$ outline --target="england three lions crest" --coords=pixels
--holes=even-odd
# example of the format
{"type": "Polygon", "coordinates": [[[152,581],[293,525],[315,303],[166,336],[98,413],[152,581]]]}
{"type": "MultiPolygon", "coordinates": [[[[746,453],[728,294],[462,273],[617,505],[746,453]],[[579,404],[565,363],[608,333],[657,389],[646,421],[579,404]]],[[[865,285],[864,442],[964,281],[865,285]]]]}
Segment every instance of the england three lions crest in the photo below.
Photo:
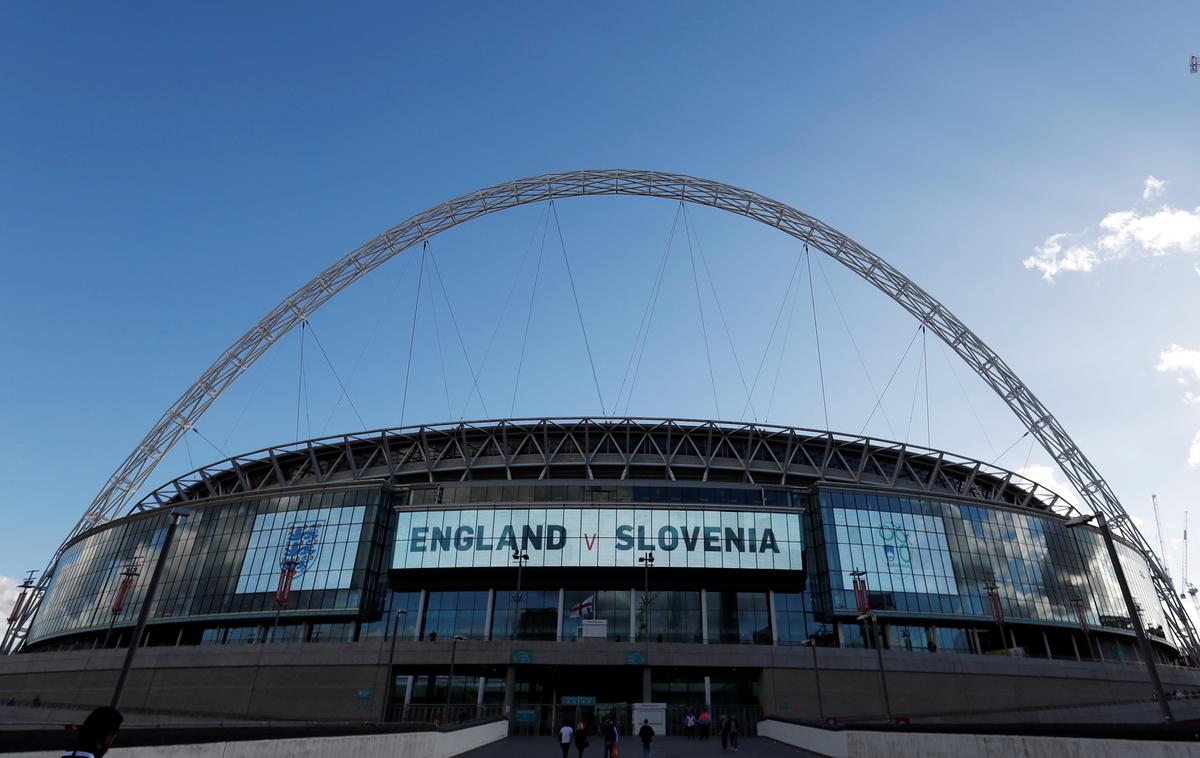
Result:
{"type": "Polygon", "coordinates": [[[310,565],[315,564],[320,548],[325,523],[321,521],[315,522],[297,522],[287,526],[285,536],[285,540],[281,550],[280,561],[281,566],[290,566],[298,574],[304,573],[310,565]]]}

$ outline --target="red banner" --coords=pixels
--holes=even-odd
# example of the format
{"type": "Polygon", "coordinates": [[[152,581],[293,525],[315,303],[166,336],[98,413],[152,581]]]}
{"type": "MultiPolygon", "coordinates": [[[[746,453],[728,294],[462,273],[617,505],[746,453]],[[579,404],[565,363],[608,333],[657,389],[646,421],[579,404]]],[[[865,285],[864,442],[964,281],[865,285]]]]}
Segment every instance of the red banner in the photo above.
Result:
{"type": "Polygon", "coordinates": [[[22,606],[27,594],[27,590],[23,590],[17,597],[15,604],[7,620],[8,624],[13,624],[18,620],[22,606]]]}
{"type": "Polygon", "coordinates": [[[1003,610],[998,593],[989,593],[989,597],[993,619],[997,625],[1002,625],[1004,622],[1004,615],[1003,610]]]}
{"type": "Polygon", "coordinates": [[[871,609],[867,584],[865,579],[861,578],[854,578],[853,585],[858,613],[868,613],[871,609]]]}
{"type": "Polygon", "coordinates": [[[294,568],[288,568],[281,570],[280,576],[275,595],[275,602],[282,607],[288,604],[292,582],[296,572],[294,568]]]}
{"type": "Polygon", "coordinates": [[[113,602],[112,611],[113,616],[118,615],[124,610],[126,602],[134,584],[134,579],[131,577],[126,577],[121,582],[119,586],[113,602]]]}

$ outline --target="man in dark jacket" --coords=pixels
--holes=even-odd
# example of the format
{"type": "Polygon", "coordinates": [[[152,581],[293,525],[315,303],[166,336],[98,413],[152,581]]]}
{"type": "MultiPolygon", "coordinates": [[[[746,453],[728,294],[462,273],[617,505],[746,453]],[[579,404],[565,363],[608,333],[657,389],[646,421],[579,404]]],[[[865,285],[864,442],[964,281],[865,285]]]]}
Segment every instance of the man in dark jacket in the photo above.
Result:
{"type": "Polygon", "coordinates": [[[638,735],[642,743],[643,758],[651,758],[651,745],[655,732],[649,724],[648,719],[644,719],[642,725],[639,730],[638,735]]]}
{"type": "Polygon", "coordinates": [[[612,758],[613,747],[617,742],[617,732],[616,727],[611,719],[606,719],[601,726],[601,732],[604,743],[604,753],[603,758],[612,758]]]}
{"type": "Polygon", "coordinates": [[[79,729],[75,741],[75,748],[63,752],[64,757],[71,756],[77,758],[101,758],[109,749],[124,718],[117,709],[103,705],[93,710],[79,729]]]}

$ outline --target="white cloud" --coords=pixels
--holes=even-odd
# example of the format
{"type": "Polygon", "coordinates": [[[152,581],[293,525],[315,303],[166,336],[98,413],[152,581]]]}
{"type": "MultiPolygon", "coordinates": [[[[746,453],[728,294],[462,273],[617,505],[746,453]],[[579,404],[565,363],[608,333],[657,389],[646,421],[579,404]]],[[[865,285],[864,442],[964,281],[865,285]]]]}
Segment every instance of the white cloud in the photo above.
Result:
{"type": "Polygon", "coordinates": [[[1190,468],[1195,468],[1200,467],[1200,431],[1197,432],[1191,443],[1188,454],[1187,463],[1190,468]]]}
{"type": "Polygon", "coordinates": [[[0,613],[6,618],[11,611],[19,593],[19,583],[17,579],[11,577],[0,575],[0,613]]]}
{"type": "Polygon", "coordinates": [[[1074,492],[1072,486],[1068,483],[1058,479],[1059,469],[1040,463],[1032,463],[1016,471],[1016,473],[1043,486],[1064,497],[1070,499],[1069,494],[1074,492]]]}
{"type": "MultiPolygon", "coordinates": [[[[1200,207],[1192,211],[1174,208],[1165,204],[1155,211],[1145,212],[1135,209],[1111,212],[1103,216],[1096,229],[1077,233],[1058,233],[1047,237],[1043,244],[1035,247],[1035,254],[1022,261],[1025,268],[1040,270],[1043,278],[1051,282],[1061,272],[1090,272],[1099,264],[1126,258],[1157,257],[1180,253],[1200,253],[1200,207]]],[[[1147,176],[1143,196],[1147,201],[1161,196],[1165,191],[1166,181],[1147,176]]],[[[1200,264],[1194,268],[1200,275],[1200,264]]]]}
{"type": "Polygon", "coordinates": [[[1157,198],[1165,192],[1166,181],[1157,179],[1152,175],[1148,175],[1144,181],[1143,199],[1150,200],[1157,198]]]}
{"type": "MultiPolygon", "coordinates": [[[[1187,349],[1173,342],[1167,350],[1160,353],[1159,362],[1155,367],[1158,372],[1174,372],[1191,373],[1193,379],[1200,380],[1200,351],[1187,349]]],[[[1185,400],[1192,402],[1186,395],[1185,400]]]]}
{"type": "Polygon", "coordinates": [[[1200,395],[1189,390],[1184,393],[1183,400],[1184,403],[1189,405],[1200,404],[1200,395]]]}

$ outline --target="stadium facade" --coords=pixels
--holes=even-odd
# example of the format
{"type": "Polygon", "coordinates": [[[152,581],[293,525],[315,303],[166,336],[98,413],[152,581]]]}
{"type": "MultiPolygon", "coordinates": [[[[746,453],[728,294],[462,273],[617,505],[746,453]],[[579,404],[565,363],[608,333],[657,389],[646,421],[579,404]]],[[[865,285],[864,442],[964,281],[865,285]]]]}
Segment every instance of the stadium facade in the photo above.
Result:
{"type": "MultiPolygon", "coordinates": [[[[275,447],[207,466],[155,490],[131,514],[82,533],[66,547],[20,659],[41,659],[37,653],[90,654],[127,646],[172,509],[186,508],[141,644],[183,655],[191,669],[253,668],[264,664],[225,655],[232,649],[287,652],[300,671],[317,656],[329,670],[346,660],[346,685],[303,695],[284,707],[270,700],[246,704],[239,715],[366,716],[354,708],[395,718],[446,707],[508,713],[541,729],[566,710],[646,702],[830,716],[830,706],[818,702],[821,659],[830,670],[825,693],[836,700],[854,670],[871,695],[837,706],[845,717],[879,709],[873,698],[889,685],[876,644],[886,651],[895,689],[909,687],[900,659],[936,669],[986,661],[975,688],[1002,687],[1016,665],[1055,667],[1026,681],[1080,676],[1085,686],[1098,667],[1138,671],[1139,650],[1102,538],[1093,527],[1066,528],[1071,508],[1052,492],[1015,474],[967,458],[895,442],[778,426],[664,419],[573,418],[444,424],[354,434],[275,447]]],[[[1194,678],[1169,632],[1145,560],[1135,546],[1118,542],[1120,557],[1160,663],[1189,685],[1194,678]]],[[[913,694],[888,710],[904,713],[950,711],[944,693],[913,694]]],[[[147,707],[191,694],[193,710],[203,688],[145,684],[147,707]]],[[[1048,700],[1077,702],[1077,686],[1048,700]]],[[[200,710],[228,712],[214,701],[200,710]]]]}

